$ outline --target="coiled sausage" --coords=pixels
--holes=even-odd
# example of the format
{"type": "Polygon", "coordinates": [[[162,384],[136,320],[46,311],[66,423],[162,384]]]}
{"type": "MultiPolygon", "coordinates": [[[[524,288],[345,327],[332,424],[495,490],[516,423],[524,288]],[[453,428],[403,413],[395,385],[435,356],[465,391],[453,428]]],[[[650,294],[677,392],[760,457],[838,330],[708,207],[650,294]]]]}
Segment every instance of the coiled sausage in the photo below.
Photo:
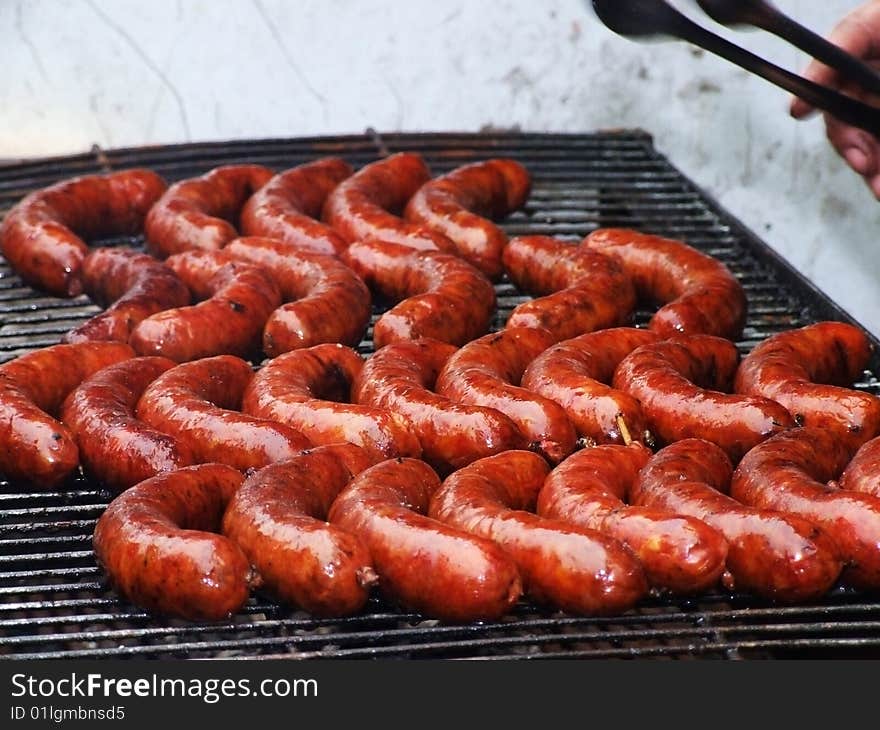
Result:
{"type": "Polygon", "coordinates": [[[25,281],[56,296],[76,296],[83,291],[80,270],[88,248],[83,239],[93,239],[116,235],[133,235],[141,230],[147,212],[167,188],[164,180],[154,172],[144,169],[134,169],[103,175],[89,175],[66,180],[29,194],[6,215],[0,228],[0,247],[4,256],[25,281]]]}

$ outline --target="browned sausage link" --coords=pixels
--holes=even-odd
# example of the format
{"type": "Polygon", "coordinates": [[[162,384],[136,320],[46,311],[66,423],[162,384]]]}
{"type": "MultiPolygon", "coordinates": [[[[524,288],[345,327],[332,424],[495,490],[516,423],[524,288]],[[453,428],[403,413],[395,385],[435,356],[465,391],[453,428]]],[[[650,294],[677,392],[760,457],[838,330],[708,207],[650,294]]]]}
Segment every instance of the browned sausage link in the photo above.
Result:
{"type": "Polygon", "coordinates": [[[734,344],[722,338],[705,335],[682,336],[646,345],[636,349],[621,362],[614,374],[612,386],[628,393],[640,402],[653,435],[666,444],[690,437],[704,438],[720,446],[735,463],[751,448],[773,434],[794,424],[787,410],[777,403],[766,398],[728,394],[740,356],[734,344]]]}
{"type": "Polygon", "coordinates": [[[439,372],[457,348],[435,340],[423,339],[413,342],[398,342],[382,348],[367,360],[352,387],[352,396],[355,402],[389,411],[405,418],[419,439],[423,452],[422,458],[443,475],[481,458],[510,449],[525,448],[526,440],[517,427],[507,416],[492,408],[455,403],[433,391],[439,372]]]}
{"type": "Polygon", "coordinates": [[[577,614],[615,614],[631,608],[646,592],[647,586],[643,572],[635,556],[619,542],[598,532],[532,514],[538,494],[549,472],[547,464],[537,455],[524,451],[509,451],[473,463],[449,476],[431,500],[429,515],[449,524],[498,543],[513,559],[521,573],[526,593],[535,599],[577,614]]]}
{"type": "Polygon", "coordinates": [[[584,246],[618,259],[632,278],[639,296],[644,300],[664,304],[651,319],[650,328],[662,336],[671,336],[678,333],[715,335],[735,340],[741,335],[745,320],[747,304],[742,286],[723,263],[679,241],[622,229],[598,229],[585,239],[584,246]]]}
{"type": "Polygon", "coordinates": [[[590,448],[574,454],[553,470],[544,483],[537,500],[537,513],[542,516],[598,531],[620,541],[632,550],[639,560],[650,585],[677,593],[694,593],[708,589],[717,584],[725,568],[727,544],[719,532],[697,519],[679,515],[674,511],[638,506],[626,506],[623,500],[652,454],[647,448],[635,443],[628,446],[609,445],[590,448]]]}
{"type": "Polygon", "coordinates": [[[632,504],[646,505],[698,518],[719,530],[729,542],[727,562],[730,577],[725,581],[727,588],[748,591],[777,601],[792,603],[819,598],[836,582],[842,567],[836,547],[828,534],[806,520],[776,511],[745,506],[724,493],[729,487],[732,469],[729,459],[719,447],[701,439],[685,439],[661,450],[642,471],[630,492],[632,504]]]}
{"type": "Polygon", "coordinates": [[[751,592],[772,600],[790,603],[815,599],[825,594],[838,578],[842,567],[837,548],[829,535],[807,520],[772,510],[744,506],[724,493],[729,489],[732,467],[725,453],[714,444],[698,439],[684,439],[661,450],[642,471],[630,494],[633,504],[643,504],[697,517],[721,531],[728,542],[727,565],[730,574],[727,587],[751,592]]]}
{"type": "Polygon", "coordinates": [[[841,475],[838,483],[841,488],[870,494],[880,498],[880,437],[870,440],[860,447],[841,475]]]}
{"type": "Polygon", "coordinates": [[[580,336],[559,343],[538,356],[527,368],[522,378],[522,387],[560,404],[564,409],[580,436],[591,439],[597,443],[627,443],[631,440],[651,442],[646,420],[638,401],[627,393],[609,387],[615,370],[623,358],[636,348],[656,341],[658,336],[650,331],[627,328],[613,328],[580,336]]]}
{"type": "Polygon", "coordinates": [[[242,550],[228,538],[212,533],[219,529],[224,510],[242,481],[242,475],[232,468],[219,464],[204,464],[158,475],[124,492],[113,501],[98,521],[93,540],[96,557],[119,592],[134,603],[152,612],[192,620],[219,620],[235,614],[246,602],[251,587],[258,582],[242,550]]]}
{"type": "Polygon", "coordinates": [[[636,292],[628,275],[617,261],[601,254],[544,236],[529,236],[512,239],[503,254],[505,266],[512,279],[522,291],[543,296],[517,305],[507,322],[507,326],[542,327],[552,332],[558,342],[584,333],[624,324],[629,320],[636,305],[636,292]]]}
{"type": "Polygon", "coordinates": [[[150,315],[169,309],[187,306],[190,302],[190,293],[186,286],[171,269],[147,255],[120,248],[100,248],[88,254],[82,263],[82,278],[84,291],[98,304],[109,308],[70,331],[62,339],[66,343],[100,340],[128,341],[135,326],[150,315]]]}
{"type": "Polygon", "coordinates": [[[871,345],[866,335],[857,327],[839,322],[823,322],[774,335],[758,345],[743,360],[736,374],[735,392],[766,397],[778,402],[790,412],[798,424],[836,431],[854,450],[880,433],[880,399],[870,394],[855,391],[848,387],[861,375],[871,356],[871,345]]]}
{"type": "Polygon", "coordinates": [[[125,344],[112,342],[95,342],[57,345],[23,355],[0,366],[0,472],[10,479],[26,481],[38,487],[51,488],[69,476],[79,464],[78,451],[73,437],[68,428],[53,418],[67,395],[85,379],[105,367],[134,356],[132,349],[125,344]]]}
{"type": "Polygon", "coordinates": [[[843,579],[853,585],[865,588],[880,588],[880,498],[872,495],[838,489],[826,483],[839,475],[849,459],[851,452],[844,442],[832,434],[813,428],[801,428],[781,433],[756,447],[745,456],[733,475],[730,496],[743,503],[757,508],[777,510],[800,517],[826,531],[836,545],[844,563],[843,579]]]}
{"type": "Polygon", "coordinates": [[[315,448],[296,457],[267,466],[249,477],[231,500],[223,518],[223,534],[240,546],[262,579],[264,589],[276,598],[319,616],[344,616],[360,611],[367,599],[370,587],[378,581],[368,549],[359,537],[325,521],[334,499],[356,474],[372,465],[374,461],[362,450],[350,443],[315,448]]]}
{"type": "Polygon", "coordinates": [[[453,245],[445,236],[426,227],[404,221],[400,216],[412,195],[430,178],[430,171],[420,155],[413,153],[398,153],[367,165],[339,184],[327,197],[322,214],[323,219],[348,242],[370,238],[424,250],[453,250],[453,245]]]}
{"type": "Polygon", "coordinates": [[[199,177],[183,180],[172,185],[150,210],[145,222],[146,243],[153,254],[161,258],[190,249],[218,250],[238,235],[236,228],[241,210],[248,198],[273,177],[272,171],[260,165],[231,165],[216,168],[199,177]]]}
{"type": "Polygon", "coordinates": [[[244,392],[242,408],[245,413],[283,423],[306,434],[315,445],[348,442],[362,447],[378,458],[401,456],[420,456],[421,450],[418,440],[403,417],[390,411],[349,402],[352,383],[363,366],[363,360],[355,351],[341,345],[325,344],[284,354],[270,361],[257,373],[244,392]]]}
{"type": "Polygon", "coordinates": [[[253,377],[253,371],[248,363],[233,356],[217,356],[179,365],[158,377],[144,392],[136,408],[137,417],[158,430],[173,436],[188,447],[196,461],[224,463],[242,470],[261,467],[272,462],[293,457],[311,445],[304,436],[289,426],[237,412],[245,389],[253,377]]]}
{"type": "Polygon", "coordinates": [[[382,462],[359,474],[335,500],[329,514],[330,522],[357,535],[366,543],[379,576],[379,588],[387,598],[432,617],[453,621],[489,620],[501,617],[516,603],[522,591],[518,570],[499,546],[490,541],[473,536],[426,516],[431,495],[441,486],[436,474],[423,462],[412,459],[397,459],[382,462]]]}
{"type": "Polygon", "coordinates": [[[371,313],[370,292],[361,279],[348,267],[337,260],[328,256],[292,249],[284,242],[258,237],[246,237],[234,240],[222,251],[232,257],[260,266],[270,273],[278,285],[284,304],[273,312],[266,323],[263,334],[263,349],[268,356],[273,357],[284,352],[330,342],[354,346],[358,344],[366,331],[371,313]]]}
{"type": "Polygon", "coordinates": [[[148,357],[126,360],[104,368],[87,379],[66,397],[60,412],[62,422],[70,429],[77,443],[81,463],[87,472],[114,492],[122,491],[161,472],[172,470],[195,463],[189,448],[171,436],[160,432],[135,417],[134,411],[140,397],[149,384],[176,364],[164,358],[148,357]]]}
{"type": "Polygon", "coordinates": [[[373,339],[376,349],[396,341],[428,337],[460,346],[486,332],[492,319],[496,302],[494,288],[481,273],[465,262],[451,255],[429,251],[416,251],[396,244],[373,241],[353,243],[345,252],[344,259],[367,284],[385,298],[399,303],[380,317],[374,326],[373,339]]]}
{"type": "Polygon", "coordinates": [[[545,330],[534,328],[510,328],[495,334],[487,335],[470,343],[451,356],[437,378],[436,387],[437,392],[457,402],[494,408],[508,416],[530,442],[529,448],[536,450],[554,463],[558,463],[576,448],[577,435],[563,408],[558,404],[519,386],[522,374],[532,360],[554,343],[554,337],[545,330]]]}
{"type": "Polygon", "coordinates": [[[220,354],[231,354],[249,357],[259,352],[263,329],[270,315],[281,304],[281,295],[277,284],[268,272],[250,264],[230,260],[223,252],[191,251],[168,258],[166,263],[186,284],[196,299],[204,299],[195,305],[164,311],[151,316],[139,323],[132,333],[130,343],[139,354],[164,356],[179,363],[220,354]]]}
{"type": "Polygon", "coordinates": [[[135,169],[104,175],[84,176],[61,182],[29,194],[7,214],[0,229],[0,247],[4,256],[25,281],[58,296],[75,296],[83,292],[80,271],[82,262],[88,250],[84,239],[93,239],[115,235],[130,235],[140,231],[148,210],[166,189],[165,181],[150,170],[135,169]]]}
{"type": "Polygon", "coordinates": [[[489,279],[497,280],[503,272],[501,257],[508,240],[503,231],[489,219],[500,219],[514,212],[524,205],[531,189],[531,179],[526,169],[515,160],[498,158],[466,165],[427,182],[413,195],[406,207],[405,216],[407,220],[424,225],[444,235],[452,242],[455,253],[483,272],[489,279]]]}
{"type": "Polygon", "coordinates": [[[352,174],[352,168],[340,158],[329,157],[295,167],[275,176],[249,198],[241,212],[240,221],[241,232],[247,236],[263,236],[282,241],[288,248],[338,256],[345,248],[348,242],[329,226],[318,221],[322,208],[329,193],[343,180],[352,174]]]}

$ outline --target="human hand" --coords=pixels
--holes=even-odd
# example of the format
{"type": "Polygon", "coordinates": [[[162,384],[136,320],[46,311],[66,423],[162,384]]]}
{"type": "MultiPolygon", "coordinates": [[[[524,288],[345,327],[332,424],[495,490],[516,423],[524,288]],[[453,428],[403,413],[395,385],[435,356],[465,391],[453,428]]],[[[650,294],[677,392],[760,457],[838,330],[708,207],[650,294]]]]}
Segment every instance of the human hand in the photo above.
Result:
{"type": "MultiPolygon", "coordinates": [[[[855,172],[862,176],[876,197],[880,200],[880,139],[867,132],[848,125],[825,113],[826,134],[831,144],[855,172]]],[[[870,64],[880,67],[880,0],[873,0],[856,9],[841,20],[829,36],[831,42],[870,64]]],[[[837,89],[870,104],[877,105],[880,100],[877,96],[868,94],[856,85],[842,81],[836,71],[815,60],[807,66],[804,72],[805,77],[819,84],[837,89]]],[[[801,119],[816,111],[810,104],[796,97],[791,103],[790,112],[793,117],[801,119]]]]}

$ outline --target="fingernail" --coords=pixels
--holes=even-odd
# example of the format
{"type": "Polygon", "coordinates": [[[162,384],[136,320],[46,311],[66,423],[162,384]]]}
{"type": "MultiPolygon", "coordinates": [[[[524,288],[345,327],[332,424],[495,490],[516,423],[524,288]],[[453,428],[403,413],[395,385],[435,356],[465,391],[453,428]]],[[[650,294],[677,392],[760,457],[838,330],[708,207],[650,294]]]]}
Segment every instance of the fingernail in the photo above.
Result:
{"type": "Polygon", "coordinates": [[[856,147],[849,147],[844,153],[844,157],[852,169],[858,173],[863,175],[867,173],[869,164],[869,157],[864,151],[856,147]]]}

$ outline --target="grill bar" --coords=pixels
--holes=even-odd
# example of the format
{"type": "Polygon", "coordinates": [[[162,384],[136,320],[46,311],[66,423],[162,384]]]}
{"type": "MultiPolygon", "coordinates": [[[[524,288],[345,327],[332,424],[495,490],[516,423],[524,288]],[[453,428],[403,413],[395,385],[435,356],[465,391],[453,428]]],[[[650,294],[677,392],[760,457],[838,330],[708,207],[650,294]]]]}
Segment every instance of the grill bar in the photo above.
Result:
{"type": "MultiPolygon", "coordinates": [[[[91,532],[110,495],[80,476],[67,489],[43,493],[0,481],[0,657],[40,658],[83,657],[313,658],[322,657],[572,658],[577,657],[715,657],[724,658],[832,656],[880,657],[880,604],[854,591],[838,588],[818,604],[778,607],[745,595],[714,594],[689,599],[654,597],[623,617],[571,617],[523,602],[503,621],[462,626],[444,625],[372,600],[364,614],[344,619],[319,619],[254,597],[240,614],[223,623],[195,624],[153,617],[120,599],[108,586],[91,553],[91,532]]],[[[422,152],[436,174],[488,156],[513,156],[527,166],[534,176],[534,191],[525,209],[503,224],[510,235],[544,233],[575,241],[599,226],[630,226],[682,239],[725,262],[744,285],[751,308],[740,348],[744,352],[771,334],[821,319],[850,319],[762,242],[721,209],[654,149],[650,136],[639,130],[579,135],[549,134],[370,134],[323,138],[279,139],[109,150],[0,166],[0,215],[31,190],[74,176],[145,165],[173,181],[202,173],[216,165],[255,162],[281,170],[323,155],[341,155],[356,167],[377,158],[385,150],[422,152]]],[[[59,341],[64,332],[99,311],[85,296],[62,301],[31,290],[0,259],[0,362],[59,341]]],[[[494,325],[501,328],[510,310],[526,298],[504,281],[497,286],[499,312],[494,325]]],[[[879,394],[876,358],[858,387],[879,394]]],[[[141,245],[137,238],[106,242],[141,245]]],[[[640,312],[635,321],[645,323],[651,313],[640,312]]],[[[366,339],[359,348],[366,355],[372,345],[366,339]]]]}

